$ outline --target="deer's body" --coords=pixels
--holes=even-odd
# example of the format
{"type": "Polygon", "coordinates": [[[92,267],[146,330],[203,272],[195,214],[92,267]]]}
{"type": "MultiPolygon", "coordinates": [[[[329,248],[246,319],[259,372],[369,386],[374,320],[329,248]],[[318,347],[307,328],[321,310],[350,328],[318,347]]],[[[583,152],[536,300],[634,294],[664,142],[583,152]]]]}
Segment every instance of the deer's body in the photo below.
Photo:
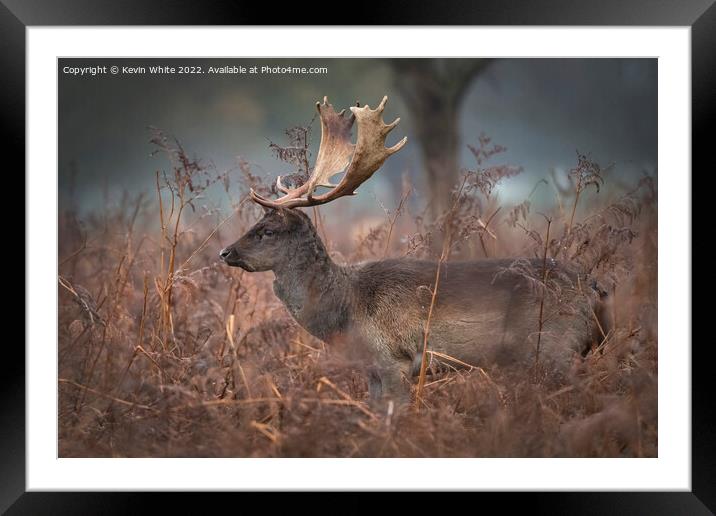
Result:
{"type": "MultiPolygon", "coordinates": [[[[270,212],[237,243],[224,250],[223,260],[251,271],[272,270],[275,276],[274,292],[297,322],[312,335],[329,343],[339,340],[363,352],[369,360],[372,393],[404,398],[408,391],[400,377],[414,375],[421,356],[425,323],[431,300],[430,289],[435,280],[437,263],[408,259],[391,259],[344,267],[332,261],[308,217],[297,209],[270,212]]],[[[449,262],[442,264],[437,300],[431,319],[429,349],[467,364],[484,367],[496,364],[529,366],[535,359],[541,296],[528,288],[518,275],[497,273],[510,266],[513,260],[481,260],[466,262],[449,262]]],[[[553,374],[564,374],[576,355],[588,345],[593,331],[588,303],[575,294],[569,310],[558,310],[548,301],[544,309],[539,362],[553,374]]],[[[548,267],[553,273],[559,265],[550,260],[548,267]]]]}
{"type": "MultiPolygon", "coordinates": [[[[539,331],[539,313],[540,295],[530,291],[523,279],[513,275],[498,276],[500,271],[509,267],[513,260],[482,260],[466,262],[450,262],[442,264],[440,281],[429,332],[429,349],[474,366],[482,366],[532,363],[535,358],[536,335],[539,331]]],[[[415,362],[421,358],[425,326],[431,300],[430,287],[434,284],[437,264],[433,262],[406,260],[389,260],[373,263],[357,268],[353,287],[355,303],[355,328],[375,349],[376,355],[389,361],[400,359],[415,362]]],[[[548,306],[549,320],[544,320],[540,345],[540,362],[549,365],[550,371],[563,373],[577,352],[583,351],[591,335],[585,311],[559,315],[548,306]]],[[[411,367],[413,375],[417,368],[411,367]]]]}
{"type": "MultiPolygon", "coordinates": [[[[327,342],[342,340],[366,353],[372,366],[370,387],[373,395],[386,394],[403,398],[408,393],[400,378],[415,372],[422,356],[423,336],[437,263],[408,260],[388,260],[352,266],[340,266],[332,261],[308,217],[296,208],[314,206],[352,195],[389,157],[405,145],[406,137],[391,147],[385,147],[386,138],[400,119],[386,125],[381,117],[387,101],[386,96],[376,108],[352,106],[350,118],[344,117],[344,111],[336,112],[326,99],[317,105],[322,127],[321,143],[315,164],[307,181],[293,189],[283,186],[279,176],[275,188],[285,195],[273,201],[252,191],[251,199],[267,209],[266,215],[238,241],[219,253],[226,263],[250,271],[274,271],[274,291],[298,323],[315,336],[327,342]],[[355,120],[358,126],[356,142],[352,144],[351,133],[355,120]],[[331,184],[331,178],[339,172],[344,172],[339,184],[331,184]],[[330,188],[326,193],[317,193],[318,186],[330,188]]],[[[576,294],[574,289],[564,288],[557,306],[541,307],[541,296],[530,291],[523,276],[516,274],[499,274],[511,261],[486,261],[443,264],[436,304],[431,318],[429,348],[453,362],[483,367],[493,363],[525,364],[539,360],[545,370],[556,375],[563,374],[577,353],[587,345],[591,336],[590,312],[586,296],[576,294]]],[[[561,266],[550,260],[549,267],[555,276],[563,277],[561,266]]]]}

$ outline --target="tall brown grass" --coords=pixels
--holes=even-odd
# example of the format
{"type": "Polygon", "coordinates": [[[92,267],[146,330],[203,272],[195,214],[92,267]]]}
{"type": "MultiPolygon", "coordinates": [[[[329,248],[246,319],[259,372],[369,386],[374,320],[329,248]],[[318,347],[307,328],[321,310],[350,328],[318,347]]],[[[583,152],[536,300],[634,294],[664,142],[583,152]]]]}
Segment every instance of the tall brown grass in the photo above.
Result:
{"type": "MultiPolygon", "coordinates": [[[[369,403],[359,356],[327,346],[299,328],[272,294],[270,273],[249,273],[217,263],[218,249],[234,240],[258,218],[260,210],[245,200],[248,187],[270,194],[246,161],[240,160],[235,171],[223,172],[189,156],[178,142],[155,131],[152,140],[163,157],[154,195],[126,196],[81,220],[71,205],[64,206],[59,216],[59,448],[61,456],[444,457],[657,456],[656,198],[654,178],[647,176],[629,190],[609,189],[609,174],[583,154],[571,174],[573,189],[561,191],[550,213],[533,213],[533,197],[511,207],[500,202],[498,185],[522,172],[518,167],[488,166],[491,157],[505,151],[482,135],[472,150],[477,162],[454,191],[451,211],[435,219],[427,219],[407,179],[393,209],[385,209],[384,219],[353,238],[329,230],[317,209],[313,216],[335,260],[348,262],[392,256],[433,257],[437,264],[454,258],[515,257],[513,265],[501,273],[524,275],[543,296],[558,295],[544,268],[534,271],[522,257],[556,258],[570,261],[591,274],[609,297],[613,323],[572,371],[568,383],[555,386],[539,375],[469,363],[438,370],[430,369],[429,319],[426,323],[425,353],[418,395],[421,409],[369,403]],[[231,214],[213,209],[204,194],[222,186],[234,209],[231,214]]],[[[288,131],[291,150],[272,144],[277,157],[296,164],[298,177],[306,174],[307,134],[295,129],[288,131]]],[[[425,285],[439,304],[439,285],[425,285]]],[[[536,366],[541,328],[535,328],[536,366]]],[[[551,180],[542,180],[535,188],[549,188],[551,180]]]]}

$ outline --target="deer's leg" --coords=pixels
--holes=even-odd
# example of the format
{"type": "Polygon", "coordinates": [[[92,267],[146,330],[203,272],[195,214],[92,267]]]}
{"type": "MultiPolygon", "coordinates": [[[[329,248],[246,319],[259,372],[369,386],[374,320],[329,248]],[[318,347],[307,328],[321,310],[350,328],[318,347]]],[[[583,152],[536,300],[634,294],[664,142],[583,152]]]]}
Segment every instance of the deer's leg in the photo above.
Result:
{"type": "Polygon", "coordinates": [[[382,396],[382,382],[380,374],[380,370],[377,366],[373,366],[368,369],[368,386],[369,390],[370,398],[374,400],[380,399],[382,396]]]}
{"type": "Polygon", "coordinates": [[[410,366],[410,361],[395,361],[392,363],[382,363],[369,368],[368,379],[370,396],[374,399],[391,399],[397,402],[401,403],[409,401],[410,391],[402,378],[409,372],[410,366]]]}

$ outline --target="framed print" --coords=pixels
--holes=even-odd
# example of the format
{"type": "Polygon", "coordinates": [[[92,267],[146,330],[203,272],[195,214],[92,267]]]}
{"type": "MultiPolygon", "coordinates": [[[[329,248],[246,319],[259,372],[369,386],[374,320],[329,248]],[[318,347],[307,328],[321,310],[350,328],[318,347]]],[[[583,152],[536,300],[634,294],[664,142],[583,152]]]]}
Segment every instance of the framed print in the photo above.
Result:
{"type": "Polygon", "coordinates": [[[2,6],[5,140],[26,172],[26,356],[8,360],[4,418],[2,508],[12,513],[36,512],[51,502],[59,510],[94,511],[114,499],[118,511],[134,510],[138,503],[112,491],[529,491],[535,506],[549,513],[558,502],[570,512],[595,510],[708,513],[713,507],[713,446],[710,442],[703,356],[691,339],[691,171],[706,155],[703,129],[712,111],[714,7],[708,2],[659,3],[659,10],[645,0],[641,9],[614,3],[597,10],[587,2],[556,10],[549,5],[438,8],[427,4],[406,14],[389,4],[367,25],[281,25],[290,13],[244,12],[235,4],[165,10],[159,3],[121,12],[66,4],[5,2],[2,6]]]}

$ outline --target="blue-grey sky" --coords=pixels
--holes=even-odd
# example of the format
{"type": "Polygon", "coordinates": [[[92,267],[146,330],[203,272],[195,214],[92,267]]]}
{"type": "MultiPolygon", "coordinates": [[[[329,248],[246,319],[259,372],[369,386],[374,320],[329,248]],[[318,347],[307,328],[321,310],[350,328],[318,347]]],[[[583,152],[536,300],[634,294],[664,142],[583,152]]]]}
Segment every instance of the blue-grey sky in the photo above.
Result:
{"type": "MultiPolygon", "coordinates": [[[[386,61],[378,59],[309,59],[115,60],[81,59],[59,60],[59,184],[61,209],[68,200],[70,169],[75,166],[74,203],[82,213],[102,207],[104,188],[115,198],[123,192],[152,192],[155,170],[168,168],[164,157],[150,157],[149,126],[154,126],[178,137],[191,154],[214,162],[220,170],[233,167],[239,155],[256,165],[256,171],[270,179],[291,169],[272,158],[267,141],[283,142],[283,129],[308,122],[315,115],[315,102],[326,95],[336,107],[346,107],[357,100],[374,106],[384,94],[390,98],[385,115],[386,122],[400,115],[402,124],[390,135],[395,141],[406,134],[410,143],[364,186],[358,203],[375,203],[376,196],[390,206],[401,174],[408,171],[420,191],[423,179],[419,151],[409,115],[394,84],[392,69],[386,61]],[[211,74],[191,75],[123,74],[73,75],[63,71],[66,66],[79,68],[98,65],[141,66],[159,65],[222,66],[317,66],[329,69],[326,74],[211,74]]],[[[657,172],[657,63],[655,59],[500,59],[494,61],[470,83],[460,111],[461,167],[473,167],[474,161],[466,146],[484,132],[509,150],[495,161],[523,166],[526,173],[505,183],[499,194],[505,199],[522,200],[540,178],[548,175],[551,168],[566,170],[576,164],[576,151],[586,152],[602,164],[616,163],[615,174],[628,181],[644,171],[657,172]]],[[[317,123],[313,138],[314,150],[320,137],[317,123]]],[[[216,192],[216,200],[226,205],[225,197],[216,192]]]]}

